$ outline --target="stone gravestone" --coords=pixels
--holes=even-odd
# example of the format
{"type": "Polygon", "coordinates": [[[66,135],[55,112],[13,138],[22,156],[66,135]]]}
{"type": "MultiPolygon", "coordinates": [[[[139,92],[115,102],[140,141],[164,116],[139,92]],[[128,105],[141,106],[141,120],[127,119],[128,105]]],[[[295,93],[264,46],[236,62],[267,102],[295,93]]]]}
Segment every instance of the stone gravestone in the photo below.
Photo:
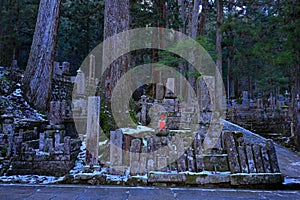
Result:
{"type": "Polygon", "coordinates": [[[224,141],[228,156],[228,158],[230,170],[233,173],[240,173],[241,171],[241,169],[238,158],[238,154],[236,145],[233,134],[232,132],[225,132],[224,135],[224,141]]]}
{"type": "Polygon", "coordinates": [[[95,57],[94,55],[90,55],[89,58],[90,63],[89,61],[89,67],[88,76],[87,85],[88,85],[86,90],[85,92],[90,95],[88,96],[93,96],[95,93],[96,86],[95,81],[95,68],[96,64],[95,57]]]}
{"type": "Polygon", "coordinates": [[[99,140],[100,120],[100,97],[96,96],[91,96],[89,97],[88,98],[88,107],[87,124],[86,155],[86,164],[89,165],[93,164],[94,165],[98,165],[98,156],[99,140]]]}
{"type": "Polygon", "coordinates": [[[62,124],[62,118],[61,113],[62,115],[61,108],[61,102],[57,101],[51,101],[50,104],[49,121],[50,125],[58,125],[62,124]]]}
{"type": "Polygon", "coordinates": [[[173,97],[175,92],[175,78],[169,78],[167,79],[166,88],[166,92],[165,96],[168,97],[173,97]]]}
{"type": "Polygon", "coordinates": [[[259,144],[253,144],[252,147],[254,159],[257,173],[264,173],[263,161],[261,155],[261,145],[259,144]]]}
{"type": "Polygon", "coordinates": [[[262,109],[263,108],[263,104],[262,95],[260,92],[257,97],[257,109],[262,109]]]}
{"type": "Polygon", "coordinates": [[[142,125],[146,125],[147,113],[147,107],[146,96],[144,95],[142,95],[141,100],[142,98],[142,102],[141,117],[141,121],[142,125]]]}
{"type": "Polygon", "coordinates": [[[249,173],[249,172],[248,166],[247,159],[245,151],[245,147],[243,144],[242,146],[238,146],[238,151],[240,163],[241,167],[242,173],[249,173]]]}
{"type": "Polygon", "coordinates": [[[143,175],[147,173],[147,158],[148,148],[147,146],[143,146],[142,149],[142,153],[140,157],[140,161],[139,172],[140,175],[143,175]]]}
{"type": "Polygon", "coordinates": [[[280,168],[279,167],[277,158],[276,151],[274,144],[272,140],[268,139],[267,141],[266,139],[266,148],[269,156],[270,164],[272,166],[270,166],[273,173],[278,173],[280,172],[280,168]]]}
{"type": "Polygon", "coordinates": [[[257,172],[255,166],[254,158],[252,150],[252,147],[250,145],[246,145],[245,149],[246,151],[247,160],[248,168],[249,173],[255,173],[257,172]]]}
{"type": "Polygon", "coordinates": [[[95,76],[95,56],[93,55],[88,56],[90,57],[89,73],[89,80],[94,80],[95,76]]]}
{"type": "Polygon", "coordinates": [[[161,83],[157,83],[156,86],[156,99],[158,100],[162,100],[164,97],[164,91],[165,93],[164,89],[164,85],[161,83]]]}
{"type": "Polygon", "coordinates": [[[70,70],[70,63],[68,62],[63,62],[62,65],[62,73],[68,74],[70,70]]]}
{"type": "Polygon", "coordinates": [[[280,108],[284,106],[285,104],[285,100],[284,96],[280,94],[279,97],[279,106],[280,108]]]}
{"type": "Polygon", "coordinates": [[[39,134],[39,151],[44,151],[45,141],[45,133],[43,132],[39,134]]]}
{"type": "Polygon", "coordinates": [[[15,58],[12,62],[11,69],[14,70],[18,69],[18,62],[15,58]]]}
{"type": "Polygon", "coordinates": [[[139,139],[134,139],[133,141],[132,139],[130,150],[130,174],[132,175],[136,175],[138,174],[140,165],[139,164],[140,153],[141,145],[141,140],[139,139]]]}
{"type": "MultiPolygon", "coordinates": [[[[121,130],[119,128],[118,130],[110,132],[110,160],[111,168],[113,168],[115,166],[121,166],[122,164],[122,150],[123,134],[121,130]]],[[[113,169],[110,171],[114,171],[113,169]]]]}
{"type": "Polygon", "coordinates": [[[78,95],[84,95],[85,93],[85,74],[79,69],[77,72],[76,80],[77,92],[78,95]]]}
{"type": "Polygon", "coordinates": [[[60,63],[55,61],[53,64],[54,66],[53,78],[55,79],[56,77],[56,75],[61,75],[60,67],[60,63]]]}
{"type": "Polygon", "coordinates": [[[248,109],[249,107],[248,92],[249,91],[243,91],[243,100],[242,104],[245,109],[248,109]]]}
{"type": "Polygon", "coordinates": [[[3,121],[2,127],[4,135],[5,134],[13,134],[14,130],[13,132],[14,128],[14,119],[12,115],[10,116],[4,115],[0,116],[2,117],[3,121]]]}

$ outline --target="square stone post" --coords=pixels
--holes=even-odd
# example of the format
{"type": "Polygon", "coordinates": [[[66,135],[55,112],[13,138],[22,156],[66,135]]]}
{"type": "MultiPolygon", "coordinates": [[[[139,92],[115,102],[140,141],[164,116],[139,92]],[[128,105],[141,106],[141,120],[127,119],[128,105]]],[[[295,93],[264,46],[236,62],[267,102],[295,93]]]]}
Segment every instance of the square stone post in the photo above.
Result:
{"type": "Polygon", "coordinates": [[[98,96],[91,96],[89,97],[88,98],[88,106],[87,125],[87,129],[86,150],[86,164],[89,165],[93,164],[94,165],[98,165],[98,155],[100,127],[100,97],[98,96]]]}
{"type": "Polygon", "coordinates": [[[79,69],[77,72],[76,80],[77,92],[78,95],[84,95],[85,93],[85,74],[79,69]]]}
{"type": "Polygon", "coordinates": [[[110,132],[110,162],[112,166],[121,166],[122,164],[122,159],[123,161],[122,154],[122,148],[123,134],[122,130],[118,129],[118,130],[110,132]]]}

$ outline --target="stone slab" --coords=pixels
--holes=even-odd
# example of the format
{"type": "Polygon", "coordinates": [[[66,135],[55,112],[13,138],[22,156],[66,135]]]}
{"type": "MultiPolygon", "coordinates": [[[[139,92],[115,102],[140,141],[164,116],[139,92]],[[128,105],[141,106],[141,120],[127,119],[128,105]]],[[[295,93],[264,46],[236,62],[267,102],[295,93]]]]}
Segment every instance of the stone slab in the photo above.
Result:
{"type": "Polygon", "coordinates": [[[159,173],[150,173],[148,176],[148,182],[151,183],[181,183],[186,181],[186,179],[185,174],[175,174],[159,173]]]}
{"type": "Polygon", "coordinates": [[[230,175],[229,173],[227,174],[186,174],[186,184],[193,185],[199,185],[212,184],[229,183],[230,183],[230,175]]]}
{"type": "Polygon", "coordinates": [[[280,184],[284,181],[283,177],[281,173],[253,173],[247,174],[241,173],[239,174],[234,174],[230,175],[230,181],[231,185],[244,185],[263,184],[280,184]]]}

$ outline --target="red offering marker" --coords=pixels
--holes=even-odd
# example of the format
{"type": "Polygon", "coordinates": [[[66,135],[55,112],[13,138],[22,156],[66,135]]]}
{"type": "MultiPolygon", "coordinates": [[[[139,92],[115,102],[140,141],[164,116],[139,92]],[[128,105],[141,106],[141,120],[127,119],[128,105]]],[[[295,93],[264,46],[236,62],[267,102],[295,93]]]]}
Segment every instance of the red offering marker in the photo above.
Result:
{"type": "Polygon", "coordinates": [[[161,130],[166,128],[165,125],[165,116],[161,115],[163,116],[160,116],[159,125],[161,130]]]}

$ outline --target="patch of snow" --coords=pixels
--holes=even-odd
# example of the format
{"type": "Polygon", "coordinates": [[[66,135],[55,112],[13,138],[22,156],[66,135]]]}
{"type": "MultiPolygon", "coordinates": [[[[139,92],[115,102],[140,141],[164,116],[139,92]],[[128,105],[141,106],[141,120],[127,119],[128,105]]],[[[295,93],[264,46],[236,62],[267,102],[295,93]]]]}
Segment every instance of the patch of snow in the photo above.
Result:
{"type": "Polygon", "coordinates": [[[218,174],[225,175],[229,175],[232,173],[228,171],[226,172],[216,172],[210,171],[194,172],[186,171],[184,172],[179,172],[179,174],[183,174],[194,175],[211,175],[218,174]]]}
{"type": "Polygon", "coordinates": [[[148,132],[153,133],[155,133],[155,129],[149,127],[138,125],[136,129],[130,128],[121,128],[121,129],[123,133],[123,134],[132,135],[144,133],[148,132]]]}
{"type": "Polygon", "coordinates": [[[44,155],[48,156],[51,154],[48,152],[39,151],[38,149],[35,149],[36,153],[36,155],[40,156],[44,155]]]}
{"type": "Polygon", "coordinates": [[[178,174],[178,172],[176,171],[165,172],[159,171],[150,171],[149,174],[178,174]]]}
{"type": "Polygon", "coordinates": [[[284,185],[289,184],[300,184],[300,178],[295,178],[285,177],[284,180],[283,184],[286,184],[284,185]]]}
{"type": "Polygon", "coordinates": [[[16,182],[26,184],[52,184],[57,183],[65,179],[64,178],[64,177],[45,176],[32,175],[16,175],[12,176],[2,176],[0,177],[0,181],[4,182],[5,183],[11,183],[16,182]]]}
{"type": "Polygon", "coordinates": [[[300,162],[296,162],[294,163],[290,164],[293,166],[300,166],[300,162]]]}
{"type": "Polygon", "coordinates": [[[18,97],[22,97],[22,96],[21,92],[22,93],[21,89],[16,89],[13,93],[13,95],[18,97]]]}
{"type": "Polygon", "coordinates": [[[114,175],[107,174],[106,176],[106,180],[109,180],[117,182],[122,182],[122,181],[126,182],[128,180],[128,176],[124,175],[126,176],[114,175]]]}
{"type": "Polygon", "coordinates": [[[190,133],[191,129],[182,129],[180,130],[170,130],[170,133],[190,133]]]}
{"type": "Polygon", "coordinates": [[[69,171],[69,173],[73,175],[78,173],[81,172],[84,165],[86,154],[85,152],[86,148],[86,144],[83,140],[82,143],[82,144],[80,148],[80,151],[75,162],[75,164],[74,168],[69,171]]]}
{"type": "Polygon", "coordinates": [[[148,179],[148,175],[146,173],[145,175],[141,175],[131,176],[133,178],[144,179],[148,179]]]}
{"type": "Polygon", "coordinates": [[[108,140],[104,140],[106,141],[99,142],[99,146],[102,146],[107,144],[108,142],[108,140]]]}
{"type": "Polygon", "coordinates": [[[142,141],[144,146],[147,146],[147,141],[144,137],[142,141]]]}

